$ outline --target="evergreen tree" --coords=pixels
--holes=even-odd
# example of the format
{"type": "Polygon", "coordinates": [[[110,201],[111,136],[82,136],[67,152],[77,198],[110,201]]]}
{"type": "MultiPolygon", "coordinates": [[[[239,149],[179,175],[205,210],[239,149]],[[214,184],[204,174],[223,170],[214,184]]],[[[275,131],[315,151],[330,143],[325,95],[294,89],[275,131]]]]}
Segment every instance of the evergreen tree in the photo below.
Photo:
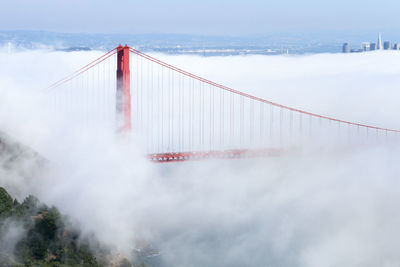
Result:
{"type": "Polygon", "coordinates": [[[35,266],[63,267],[76,266],[86,267],[97,266],[101,266],[91,250],[87,242],[80,241],[80,236],[78,231],[66,223],[66,218],[54,207],[49,208],[41,203],[35,196],[29,196],[20,204],[9,195],[5,189],[0,187],[0,240],[2,240],[4,222],[9,221],[23,226],[27,234],[21,238],[15,247],[15,251],[14,255],[0,255],[0,267],[35,266]]]}

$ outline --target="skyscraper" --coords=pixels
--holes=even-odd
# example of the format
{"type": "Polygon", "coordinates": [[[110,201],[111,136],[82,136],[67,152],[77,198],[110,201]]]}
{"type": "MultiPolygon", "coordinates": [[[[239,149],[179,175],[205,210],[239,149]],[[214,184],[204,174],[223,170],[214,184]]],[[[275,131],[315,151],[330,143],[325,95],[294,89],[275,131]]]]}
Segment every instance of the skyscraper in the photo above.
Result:
{"type": "Polygon", "coordinates": [[[377,50],[382,50],[383,48],[382,44],[381,33],[379,33],[378,41],[377,46],[377,50]]]}
{"type": "Polygon", "coordinates": [[[370,50],[373,51],[377,49],[377,44],[375,43],[371,43],[370,46],[370,50]]]}
{"type": "Polygon", "coordinates": [[[370,43],[368,42],[363,42],[362,45],[362,50],[365,51],[363,52],[370,51],[370,43]]]}
{"type": "Polygon", "coordinates": [[[392,50],[393,49],[392,44],[390,41],[385,41],[384,44],[384,50],[392,50]]]}
{"type": "Polygon", "coordinates": [[[400,43],[396,43],[394,46],[394,50],[400,50],[400,43]]]}
{"type": "Polygon", "coordinates": [[[350,51],[350,47],[348,43],[344,43],[343,46],[343,51],[342,49],[343,53],[349,53],[350,51]]]}

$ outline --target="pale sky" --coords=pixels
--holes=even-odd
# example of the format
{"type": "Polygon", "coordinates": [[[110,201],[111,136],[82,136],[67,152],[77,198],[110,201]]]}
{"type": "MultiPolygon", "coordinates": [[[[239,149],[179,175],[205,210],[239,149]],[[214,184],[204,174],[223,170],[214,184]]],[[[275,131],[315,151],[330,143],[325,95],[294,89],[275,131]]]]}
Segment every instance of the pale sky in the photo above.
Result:
{"type": "Polygon", "coordinates": [[[197,34],[240,35],[263,34],[283,31],[292,32],[349,31],[367,30],[376,31],[400,31],[398,12],[400,8],[400,0],[388,0],[381,2],[374,0],[280,0],[196,0],[189,1],[179,0],[42,0],[0,0],[0,30],[41,30],[61,32],[112,33],[180,33],[197,34]]]}

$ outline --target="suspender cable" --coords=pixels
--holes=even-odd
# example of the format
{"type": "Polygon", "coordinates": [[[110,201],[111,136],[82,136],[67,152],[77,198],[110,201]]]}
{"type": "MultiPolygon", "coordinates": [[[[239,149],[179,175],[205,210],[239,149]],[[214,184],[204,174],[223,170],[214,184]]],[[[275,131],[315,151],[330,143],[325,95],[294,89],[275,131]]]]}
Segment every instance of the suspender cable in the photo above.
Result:
{"type": "Polygon", "coordinates": [[[259,118],[260,123],[259,128],[260,126],[260,134],[259,138],[260,142],[259,141],[260,145],[264,145],[263,143],[264,139],[263,141],[264,129],[264,103],[260,103],[260,112],[259,110],[260,114],[259,118]]]}
{"type": "Polygon", "coordinates": [[[254,103],[252,99],[250,101],[250,143],[252,147],[254,144],[254,126],[255,128],[254,119],[254,103]]]}
{"type": "Polygon", "coordinates": [[[280,131],[279,129],[280,133],[280,147],[284,146],[283,145],[283,110],[284,109],[280,108],[280,131]]]}
{"type": "Polygon", "coordinates": [[[244,97],[242,96],[240,96],[240,147],[243,148],[244,144],[244,97]]]}
{"type": "Polygon", "coordinates": [[[202,149],[204,152],[205,148],[205,116],[206,116],[205,111],[206,113],[205,104],[205,92],[204,83],[201,84],[202,98],[202,149]]]}
{"type": "Polygon", "coordinates": [[[202,97],[201,82],[199,81],[197,81],[198,87],[197,92],[198,90],[198,99],[197,103],[199,107],[198,109],[199,111],[198,116],[199,114],[198,121],[198,134],[199,132],[198,141],[198,149],[199,151],[202,150],[202,116],[203,118],[202,109],[202,97]]]}

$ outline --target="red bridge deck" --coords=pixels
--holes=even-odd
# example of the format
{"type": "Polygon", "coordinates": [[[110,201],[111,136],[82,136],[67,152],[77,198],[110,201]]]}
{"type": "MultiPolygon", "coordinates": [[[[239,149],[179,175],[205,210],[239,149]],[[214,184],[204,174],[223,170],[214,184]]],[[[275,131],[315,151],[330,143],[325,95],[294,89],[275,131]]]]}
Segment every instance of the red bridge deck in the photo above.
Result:
{"type": "Polygon", "coordinates": [[[153,162],[159,163],[174,162],[181,162],[191,160],[216,159],[232,159],[243,158],[266,157],[272,157],[281,155],[283,151],[282,149],[262,149],[260,150],[234,150],[220,151],[198,152],[187,152],[165,153],[151,154],[147,157],[153,162]]]}

